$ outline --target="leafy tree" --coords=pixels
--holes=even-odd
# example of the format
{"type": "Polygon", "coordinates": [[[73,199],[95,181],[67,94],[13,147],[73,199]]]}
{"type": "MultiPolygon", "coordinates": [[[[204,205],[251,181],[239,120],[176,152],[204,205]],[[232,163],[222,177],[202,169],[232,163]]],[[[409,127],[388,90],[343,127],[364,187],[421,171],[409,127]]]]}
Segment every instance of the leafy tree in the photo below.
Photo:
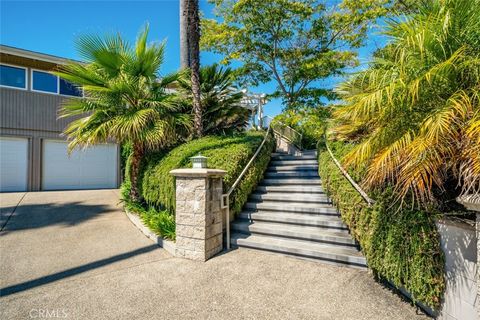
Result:
{"type": "Polygon", "coordinates": [[[352,15],[348,8],[335,7],[336,10],[325,6],[324,1],[314,0],[295,1],[291,0],[238,0],[211,0],[215,5],[215,14],[222,20],[206,19],[202,20],[202,32],[201,45],[207,50],[224,55],[223,63],[229,63],[235,60],[242,62],[242,73],[247,82],[254,85],[274,80],[278,88],[272,95],[281,97],[288,108],[306,105],[319,105],[321,97],[335,97],[331,90],[317,87],[320,80],[339,75],[348,67],[356,65],[356,54],[353,49],[360,46],[365,36],[368,21],[364,19],[356,19],[357,10],[352,15]]]}
{"type": "Polygon", "coordinates": [[[330,108],[324,107],[312,108],[306,107],[295,110],[286,110],[274,118],[274,122],[279,122],[292,128],[302,134],[302,139],[301,144],[304,149],[315,149],[317,142],[323,138],[326,130],[327,120],[330,116],[330,108]]]}
{"type": "MultiPolygon", "coordinates": [[[[202,117],[204,134],[222,134],[236,132],[244,130],[248,122],[251,112],[240,104],[243,94],[234,88],[235,74],[233,70],[229,68],[223,68],[214,63],[213,65],[200,68],[201,98],[201,102],[203,109],[202,117]]],[[[186,108],[191,110],[192,101],[191,86],[189,81],[181,81],[181,87],[185,96],[189,97],[187,103],[190,106],[186,108]]]]}
{"type": "Polygon", "coordinates": [[[133,149],[130,176],[132,187],[130,193],[132,200],[139,200],[138,177],[141,158],[146,151],[171,145],[191,127],[190,116],[181,112],[181,106],[177,95],[167,92],[166,88],[181,78],[181,74],[175,73],[162,77],[159,73],[164,54],[164,43],[147,44],[148,25],[138,36],[135,46],[131,46],[118,35],[102,37],[95,35],[80,36],[77,40],[77,49],[86,64],[73,62],[60,68],[57,75],[82,87],[86,98],[74,98],[67,100],[61,110],[62,117],[77,117],[65,130],[65,134],[71,139],[69,146],[70,150],[78,146],[84,147],[113,140],[121,144],[129,142],[133,145],[133,149]]]}
{"type": "MultiPolygon", "coordinates": [[[[364,0],[360,1],[356,0],[342,0],[339,6],[340,12],[337,14],[347,20],[355,20],[357,24],[363,21],[373,21],[376,19],[384,17],[389,17],[400,14],[409,14],[417,12],[421,5],[426,3],[432,0],[364,0]]],[[[367,24],[361,24],[365,28],[367,24]]],[[[366,29],[362,30],[366,32],[366,29]]]]}
{"type": "Polygon", "coordinates": [[[356,167],[368,165],[364,185],[370,188],[393,184],[401,200],[410,195],[416,203],[425,205],[447,198],[446,192],[456,193],[480,192],[480,9],[480,0],[432,0],[418,7],[418,11],[411,18],[391,20],[383,33],[391,39],[390,44],[376,55],[370,67],[341,85],[337,90],[347,104],[337,108],[334,113],[336,125],[331,132],[339,138],[359,141],[345,159],[346,164],[356,167]]]}

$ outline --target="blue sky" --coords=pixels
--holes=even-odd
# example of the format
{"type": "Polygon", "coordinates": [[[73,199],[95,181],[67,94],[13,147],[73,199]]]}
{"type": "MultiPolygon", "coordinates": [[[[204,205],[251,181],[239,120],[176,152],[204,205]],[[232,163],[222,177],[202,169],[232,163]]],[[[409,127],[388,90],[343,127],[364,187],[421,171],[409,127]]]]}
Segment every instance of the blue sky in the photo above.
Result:
{"type": "MultiPolygon", "coordinates": [[[[78,58],[74,48],[74,40],[78,35],[86,33],[106,33],[119,32],[126,38],[133,42],[138,32],[147,21],[150,25],[150,40],[167,40],[167,48],[163,72],[167,73],[176,70],[179,66],[179,17],[178,0],[126,1],[91,1],[87,0],[79,1],[23,1],[19,0],[11,1],[0,0],[0,43],[25,49],[74,59],[78,58]]],[[[361,61],[365,62],[376,47],[383,43],[380,38],[372,36],[366,47],[360,51],[361,61]]],[[[265,114],[274,115],[281,111],[281,105],[279,100],[273,100],[265,106],[265,114]]],[[[211,17],[212,5],[205,0],[200,0],[200,8],[207,17],[211,17]]],[[[203,52],[201,58],[203,64],[209,64],[217,61],[217,57],[213,54],[203,52]]],[[[271,93],[276,86],[270,82],[251,91],[271,93]]]]}

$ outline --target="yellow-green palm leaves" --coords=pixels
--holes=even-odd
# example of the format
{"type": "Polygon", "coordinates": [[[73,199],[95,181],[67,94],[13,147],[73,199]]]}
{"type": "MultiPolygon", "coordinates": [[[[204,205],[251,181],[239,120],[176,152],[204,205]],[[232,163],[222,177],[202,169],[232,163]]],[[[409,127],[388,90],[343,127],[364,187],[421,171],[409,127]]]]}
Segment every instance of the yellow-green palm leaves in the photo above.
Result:
{"type": "Polygon", "coordinates": [[[61,110],[61,117],[78,117],[64,130],[71,140],[70,148],[105,142],[111,140],[121,143],[132,142],[134,151],[130,176],[132,184],[133,198],[139,198],[136,183],[139,163],[145,151],[165,147],[174,143],[189,130],[191,121],[190,116],[183,113],[179,97],[168,88],[183,75],[176,73],[162,77],[159,72],[163,61],[164,43],[147,44],[148,26],[139,35],[134,46],[130,45],[118,35],[102,37],[95,35],[82,36],[77,39],[77,50],[86,63],[71,63],[60,68],[56,74],[65,79],[82,87],[85,98],[73,98],[66,101],[61,110]]]}
{"type": "Polygon", "coordinates": [[[393,183],[401,199],[410,196],[420,205],[434,202],[442,192],[454,190],[458,193],[480,192],[480,9],[480,0],[434,0],[422,5],[418,13],[407,19],[402,17],[388,22],[385,33],[390,39],[390,43],[377,54],[369,67],[338,87],[338,92],[347,103],[334,111],[335,125],[330,133],[340,139],[355,140],[357,144],[344,160],[347,165],[366,168],[364,186],[373,188],[393,183]]]}

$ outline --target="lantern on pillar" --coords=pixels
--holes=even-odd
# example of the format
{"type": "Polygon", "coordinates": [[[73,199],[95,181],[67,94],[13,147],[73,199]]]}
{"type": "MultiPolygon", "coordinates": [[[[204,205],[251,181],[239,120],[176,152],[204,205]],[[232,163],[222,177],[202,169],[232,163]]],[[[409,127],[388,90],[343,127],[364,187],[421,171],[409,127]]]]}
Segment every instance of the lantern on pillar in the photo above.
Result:
{"type": "Polygon", "coordinates": [[[192,158],[192,168],[204,169],[207,168],[207,157],[203,156],[199,153],[198,155],[190,158],[191,160],[192,158]]]}

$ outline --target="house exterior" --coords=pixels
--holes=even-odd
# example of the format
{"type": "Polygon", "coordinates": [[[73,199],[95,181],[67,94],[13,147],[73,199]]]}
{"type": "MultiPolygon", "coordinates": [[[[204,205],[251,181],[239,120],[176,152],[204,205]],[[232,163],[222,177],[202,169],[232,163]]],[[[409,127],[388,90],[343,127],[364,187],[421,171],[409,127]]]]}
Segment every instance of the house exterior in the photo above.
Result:
{"type": "Polygon", "coordinates": [[[7,46],[0,45],[0,192],[79,189],[116,188],[120,184],[119,145],[112,143],[102,144],[90,147],[84,150],[75,150],[69,155],[67,151],[67,138],[61,134],[72,119],[58,117],[58,111],[65,99],[82,97],[82,91],[48,72],[70,60],[62,58],[7,46]]]}

